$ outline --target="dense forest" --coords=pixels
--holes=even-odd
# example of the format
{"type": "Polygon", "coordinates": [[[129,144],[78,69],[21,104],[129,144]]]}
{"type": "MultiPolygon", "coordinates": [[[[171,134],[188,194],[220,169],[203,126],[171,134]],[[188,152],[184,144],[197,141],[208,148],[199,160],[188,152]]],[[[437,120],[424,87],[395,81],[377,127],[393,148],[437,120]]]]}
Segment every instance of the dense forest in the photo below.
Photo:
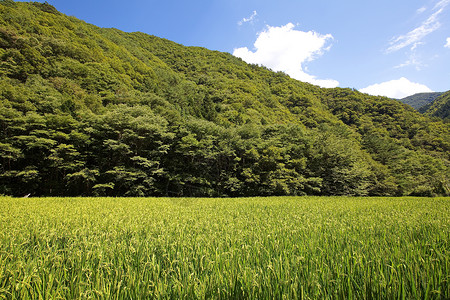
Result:
{"type": "Polygon", "coordinates": [[[325,89],[295,80],[284,74],[256,65],[250,65],[229,54],[196,47],[186,47],[164,39],[137,32],[127,33],[114,29],[99,28],[63,14],[47,3],[28,3],[0,0],[0,194],[20,196],[30,193],[35,196],[101,196],[241,196],[264,195],[449,195],[450,124],[422,115],[409,106],[388,98],[370,96],[348,88],[325,89]]]}
{"type": "Polygon", "coordinates": [[[443,119],[448,122],[450,119],[450,91],[447,92],[442,94],[430,103],[419,109],[419,112],[421,112],[431,117],[437,117],[443,119]]]}
{"type": "Polygon", "coordinates": [[[419,112],[431,117],[441,118],[446,122],[448,122],[450,118],[450,91],[443,93],[439,92],[425,93],[418,93],[404,98],[399,100],[400,101],[411,106],[419,112]]]}
{"type": "Polygon", "coordinates": [[[444,93],[438,92],[431,92],[427,93],[417,93],[398,100],[400,101],[411,106],[415,109],[419,111],[422,108],[434,101],[436,98],[443,94],[444,93]]]}

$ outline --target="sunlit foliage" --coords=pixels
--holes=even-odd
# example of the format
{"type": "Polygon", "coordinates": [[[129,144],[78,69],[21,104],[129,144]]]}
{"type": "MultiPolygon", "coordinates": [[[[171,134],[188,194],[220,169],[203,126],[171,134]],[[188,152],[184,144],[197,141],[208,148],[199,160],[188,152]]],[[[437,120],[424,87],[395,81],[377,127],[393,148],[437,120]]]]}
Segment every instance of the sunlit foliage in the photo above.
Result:
{"type": "Polygon", "coordinates": [[[125,33],[115,29],[103,29],[62,14],[47,3],[27,3],[4,0],[0,2],[0,194],[20,196],[24,194],[66,196],[80,195],[141,196],[157,195],[192,196],[314,195],[449,195],[449,125],[421,115],[405,105],[387,98],[369,96],[350,89],[324,89],[294,80],[282,73],[275,73],[263,67],[248,64],[230,54],[194,47],[187,47],[159,38],[141,33],[125,33]]]}

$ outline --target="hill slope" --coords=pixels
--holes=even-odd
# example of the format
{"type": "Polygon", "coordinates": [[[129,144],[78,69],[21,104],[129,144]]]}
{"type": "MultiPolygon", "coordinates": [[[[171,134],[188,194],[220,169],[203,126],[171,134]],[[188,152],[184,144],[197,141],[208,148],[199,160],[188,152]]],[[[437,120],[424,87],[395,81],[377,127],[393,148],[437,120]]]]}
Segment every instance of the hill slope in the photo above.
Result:
{"type": "Polygon", "coordinates": [[[435,99],[434,101],[420,109],[419,111],[429,116],[436,117],[446,120],[450,119],[450,91],[448,91],[435,99]]]}
{"type": "Polygon", "coordinates": [[[307,194],[340,195],[427,195],[449,194],[448,163],[450,148],[448,124],[433,120],[394,100],[366,95],[350,89],[324,89],[294,80],[282,73],[275,73],[265,68],[248,64],[230,54],[194,47],[185,47],[170,41],[141,33],[125,33],[115,29],[103,29],[64,15],[48,4],[15,2],[2,0],[0,8],[0,194],[25,195],[110,195],[142,196],[151,195],[206,196],[295,195],[307,194]]]}
{"type": "Polygon", "coordinates": [[[418,93],[398,100],[401,102],[409,105],[415,109],[418,110],[434,101],[436,98],[443,94],[444,93],[437,92],[433,92],[435,93],[418,93]]]}

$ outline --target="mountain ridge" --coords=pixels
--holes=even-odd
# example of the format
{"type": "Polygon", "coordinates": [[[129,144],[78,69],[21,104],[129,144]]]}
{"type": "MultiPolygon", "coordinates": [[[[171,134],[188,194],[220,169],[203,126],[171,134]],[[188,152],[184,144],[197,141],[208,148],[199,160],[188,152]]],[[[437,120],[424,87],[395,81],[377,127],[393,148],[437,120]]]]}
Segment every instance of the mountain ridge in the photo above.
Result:
{"type": "Polygon", "coordinates": [[[419,108],[419,112],[423,113],[428,116],[433,117],[437,117],[445,120],[449,120],[450,118],[450,91],[443,93],[438,97],[430,103],[424,106],[420,109],[419,108]]]}
{"type": "Polygon", "coordinates": [[[432,102],[441,95],[444,93],[442,92],[432,92],[428,93],[416,93],[416,94],[399,99],[400,102],[407,104],[411,106],[415,109],[419,111],[421,110],[421,108],[431,103],[432,102]]]}

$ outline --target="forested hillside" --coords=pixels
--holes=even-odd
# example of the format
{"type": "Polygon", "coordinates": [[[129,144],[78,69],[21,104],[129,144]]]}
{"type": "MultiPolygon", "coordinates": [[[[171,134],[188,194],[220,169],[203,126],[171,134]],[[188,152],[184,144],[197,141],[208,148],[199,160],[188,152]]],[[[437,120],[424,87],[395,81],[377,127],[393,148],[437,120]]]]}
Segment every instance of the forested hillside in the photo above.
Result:
{"type": "Polygon", "coordinates": [[[419,111],[425,114],[426,115],[433,117],[437,117],[443,119],[447,121],[450,119],[450,91],[444,93],[437,98],[432,102],[421,109],[419,111]]]}
{"type": "Polygon", "coordinates": [[[414,109],[419,110],[432,102],[438,97],[444,93],[438,92],[432,92],[428,93],[418,93],[398,100],[413,107],[414,109]]]}
{"type": "Polygon", "coordinates": [[[14,2],[10,0],[1,0],[0,9],[0,194],[21,196],[30,193],[35,196],[52,195],[160,196],[240,196],[263,195],[449,195],[449,125],[420,114],[407,105],[387,98],[370,96],[351,89],[325,89],[295,80],[282,73],[276,73],[263,67],[248,64],[230,54],[194,47],[186,47],[167,40],[141,33],[127,33],[114,29],[103,29],[64,15],[48,4],[14,2]]]}

